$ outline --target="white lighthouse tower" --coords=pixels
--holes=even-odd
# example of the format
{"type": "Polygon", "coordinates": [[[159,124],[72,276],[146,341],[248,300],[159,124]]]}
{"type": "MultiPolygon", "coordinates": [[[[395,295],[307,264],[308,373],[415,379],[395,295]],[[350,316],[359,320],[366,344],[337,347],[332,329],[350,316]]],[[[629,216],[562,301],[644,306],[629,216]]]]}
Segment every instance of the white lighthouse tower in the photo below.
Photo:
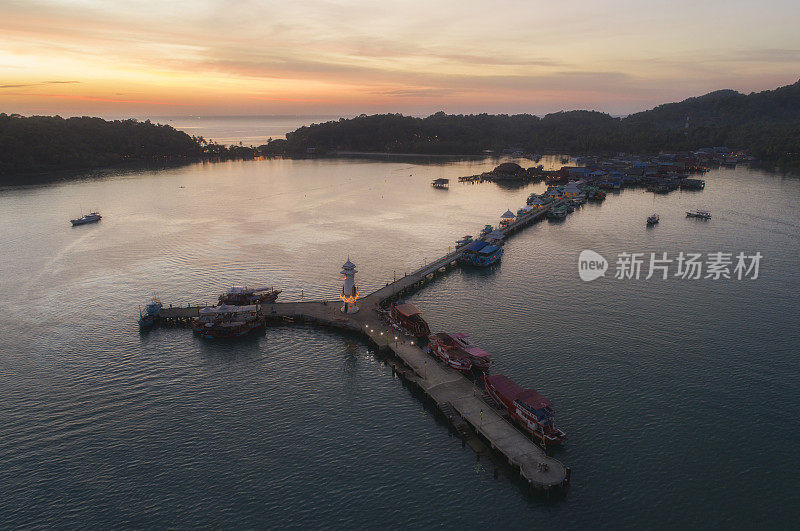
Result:
{"type": "Polygon", "coordinates": [[[341,309],[342,313],[351,314],[358,312],[357,300],[359,295],[354,279],[356,273],[357,273],[355,264],[350,261],[348,256],[347,262],[343,265],[343,269],[341,273],[344,281],[342,291],[340,296],[344,304],[341,309]]]}

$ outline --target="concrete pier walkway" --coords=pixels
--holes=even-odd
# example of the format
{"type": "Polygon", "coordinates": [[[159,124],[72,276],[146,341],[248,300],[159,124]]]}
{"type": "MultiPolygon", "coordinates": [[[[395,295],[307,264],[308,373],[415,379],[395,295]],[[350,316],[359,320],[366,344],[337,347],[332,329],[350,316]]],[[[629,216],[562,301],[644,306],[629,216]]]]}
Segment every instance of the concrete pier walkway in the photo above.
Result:
{"type": "MultiPolygon", "coordinates": [[[[555,488],[566,492],[569,482],[569,470],[559,461],[551,457],[530,438],[504,418],[493,402],[475,388],[470,380],[425,353],[413,338],[401,335],[380,319],[377,310],[388,301],[408,294],[420,288],[440,274],[444,274],[457,265],[462,251],[456,250],[389,284],[359,299],[360,312],[353,314],[343,314],[340,309],[342,303],[338,300],[295,302],[278,302],[260,305],[259,312],[267,322],[302,323],[331,327],[356,333],[365,337],[381,351],[390,352],[411,370],[403,372],[405,379],[416,385],[443,411],[455,411],[494,450],[505,456],[509,464],[519,470],[520,476],[535,488],[549,492],[555,488]]],[[[199,315],[200,306],[163,308],[159,319],[167,322],[184,323],[199,315]]],[[[509,235],[545,217],[549,207],[544,207],[520,216],[513,224],[498,230],[504,235],[509,235]]],[[[549,208],[557,207],[561,202],[555,202],[549,208]]]]}

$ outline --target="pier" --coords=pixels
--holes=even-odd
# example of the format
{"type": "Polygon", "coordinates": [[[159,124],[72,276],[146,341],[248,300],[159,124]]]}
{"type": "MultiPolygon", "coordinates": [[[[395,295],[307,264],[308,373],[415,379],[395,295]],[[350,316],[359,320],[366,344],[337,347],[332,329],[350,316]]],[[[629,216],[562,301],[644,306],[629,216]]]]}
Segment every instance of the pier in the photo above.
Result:
{"type": "MultiPolygon", "coordinates": [[[[470,439],[470,447],[484,446],[504,458],[507,462],[531,488],[549,494],[553,492],[567,493],[571,471],[559,461],[551,457],[529,437],[517,428],[485,393],[464,376],[441,363],[435,358],[426,354],[413,338],[402,335],[381,320],[378,311],[392,301],[410,294],[457,266],[463,250],[457,249],[359,299],[357,304],[362,308],[356,313],[343,313],[341,300],[266,303],[258,306],[259,313],[266,323],[304,324],[333,328],[358,334],[374,345],[380,353],[387,354],[396,373],[431,400],[465,442],[470,439]]],[[[199,316],[200,306],[165,307],[158,318],[162,324],[178,326],[188,324],[191,319],[199,316]]],[[[505,237],[543,218],[549,209],[559,206],[560,201],[551,205],[532,210],[498,231],[505,237]]]]}

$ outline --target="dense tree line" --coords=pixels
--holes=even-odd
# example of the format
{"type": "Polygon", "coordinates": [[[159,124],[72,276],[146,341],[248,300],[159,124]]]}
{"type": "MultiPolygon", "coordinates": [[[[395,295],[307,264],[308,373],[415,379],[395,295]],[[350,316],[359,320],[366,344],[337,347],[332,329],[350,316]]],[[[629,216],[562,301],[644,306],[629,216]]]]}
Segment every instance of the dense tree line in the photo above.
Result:
{"type": "Polygon", "coordinates": [[[355,151],[428,154],[479,154],[489,150],[518,149],[531,152],[608,152],[612,151],[655,152],[662,150],[684,150],[723,145],[736,149],[750,150],[755,156],[765,160],[797,163],[800,159],[800,82],[774,90],[746,95],[730,90],[719,91],[678,103],[662,105],[651,110],[620,118],[593,111],[574,111],[549,114],[541,118],[533,115],[448,115],[442,112],[423,118],[393,114],[361,116],[302,127],[288,134],[286,140],[269,142],[267,150],[273,153],[300,154],[312,151],[318,154],[334,151],[355,151]],[[684,128],[688,117],[689,129],[684,128]]]}
{"type": "Polygon", "coordinates": [[[221,160],[254,158],[265,154],[266,145],[259,148],[244,146],[225,146],[208,142],[202,137],[193,137],[168,125],[153,124],[149,121],[140,122],[136,120],[107,121],[100,118],[84,117],[67,118],[42,116],[25,117],[0,113],[0,178],[15,182],[24,174],[66,170],[76,170],[127,164],[177,164],[202,160],[221,160]]]}
{"type": "Polygon", "coordinates": [[[75,169],[109,166],[127,162],[146,162],[169,159],[191,159],[197,157],[203,152],[197,140],[169,126],[131,120],[113,121],[87,117],[68,118],[41,116],[24,117],[17,115],[0,114],[0,175],[22,172],[75,169]]]}

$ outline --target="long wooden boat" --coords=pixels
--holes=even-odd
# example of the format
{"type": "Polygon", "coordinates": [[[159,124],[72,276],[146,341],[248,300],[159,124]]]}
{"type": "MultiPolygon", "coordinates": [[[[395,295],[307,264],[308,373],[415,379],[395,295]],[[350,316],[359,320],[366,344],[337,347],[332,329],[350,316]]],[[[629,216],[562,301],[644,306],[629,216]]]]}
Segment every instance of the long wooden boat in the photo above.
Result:
{"type": "Polygon", "coordinates": [[[429,336],[429,352],[436,356],[456,370],[467,373],[474,369],[485,372],[489,370],[492,359],[490,354],[471,343],[465,333],[450,333],[440,332],[429,336]]]}
{"type": "Polygon", "coordinates": [[[192,320],[191,327],[194,332],[204,339],[230,339],[245,336],[257,330],[263,330],[265,324],[259,315],[256,305],[243,306],[222,305],[215,307],[208,307],[201,309],[199,317],[192,320]]]}
{"type": "Polygon", "coordinates": [[[566,433],[555,426],[555,416],[551,402],[533,389],[525,389],[519,386],[504,375],[484,375],[484,381],[485,387],[488,393],[495,401],[506,409],[513,420],[545,446],[561,445],[566,438],[566,433]]]}
{"type": "Polygon", "coordinates": [[[390,315],[400,326],[411,334],[420,339],[426,339],[430,334],[430,329],[426,321],[422,318],[420,310],[414,305],[410,303],[398,304],[392,303],[390,310],[390,315]]]}

